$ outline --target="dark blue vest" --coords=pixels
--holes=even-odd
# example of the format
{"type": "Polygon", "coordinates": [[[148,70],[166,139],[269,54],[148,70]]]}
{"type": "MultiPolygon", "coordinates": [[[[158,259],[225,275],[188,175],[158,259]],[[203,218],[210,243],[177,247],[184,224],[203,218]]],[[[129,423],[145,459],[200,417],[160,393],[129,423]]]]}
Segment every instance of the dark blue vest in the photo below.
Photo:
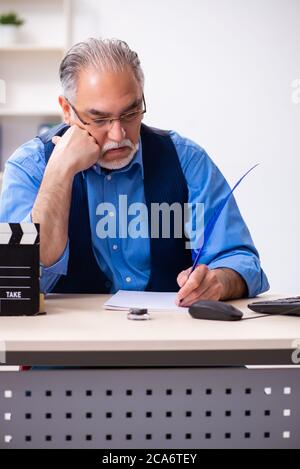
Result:
{"type": "MultiPolygon", "coordinates": [[[[111,282],[101,270],[93,253],[87,195],[82,172],[74,177],[69,222],[69,236],[70,254],[67,275],[61,277],[51,292],[60,293],[110,293],[111,282]]],[[[176,202],[183,204],[188,202],[188,190],[175,147],[168,133],[142,125],[141,132],[144,174],[144,189],[149,218],[149,230],[151,234],[151,203],[161,203],[165,202],[171,205],[176,202]]],[[[178,274],[192,265],[191,251],[185,248],[186,237],[174,238],[174,226],[171,215],[171,231],[170,238],[166,239],[161,236],[150,239],[151,263],[151,275],[146,291],[177,291],[178,287],[176,279],[178,274]]],[[[62,124],[41,137],[45,150],[45,160],[47,164],[53,150],[54,146],[51,140],[54,135],[62,136],[69,127],[62,124]]]]}

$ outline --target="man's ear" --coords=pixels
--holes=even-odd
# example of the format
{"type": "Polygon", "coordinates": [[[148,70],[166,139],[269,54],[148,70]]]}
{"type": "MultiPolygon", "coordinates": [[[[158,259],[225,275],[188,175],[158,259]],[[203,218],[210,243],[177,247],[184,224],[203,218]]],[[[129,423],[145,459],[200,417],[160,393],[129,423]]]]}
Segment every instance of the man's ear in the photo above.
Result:
{"type": "Polygon", "coordinates": [[[62,110],[63,115],[63,119],[66,124],[69,125],[71,124],[71,108],[69,104],[64,96],[60,95],[59,98],[59,104],[62,110]]]}

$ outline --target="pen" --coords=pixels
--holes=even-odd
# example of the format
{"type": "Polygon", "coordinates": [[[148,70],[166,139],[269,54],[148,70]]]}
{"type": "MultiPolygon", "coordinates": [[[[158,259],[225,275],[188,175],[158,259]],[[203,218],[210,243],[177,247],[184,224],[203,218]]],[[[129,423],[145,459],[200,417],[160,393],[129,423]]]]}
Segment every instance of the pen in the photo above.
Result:
{"type": "MultiPolygon", "coordinates": [[[[202,246],[198,250],[198,252],[193,263],[192,268],[188,276],[187,281],[197,266],[201,255],[204,251],[206,246],[215,226],[217,221],[228,201],[236,188],[249,173],[259,165],[259,163],[250,168],[238,181],[234,186],[232,190],[220,201],[209,220],[207,225],[204,230],[204,238],[202,246]]],[[[183,297],[179,302],[180,305],[183,300],[183,297]]]]}

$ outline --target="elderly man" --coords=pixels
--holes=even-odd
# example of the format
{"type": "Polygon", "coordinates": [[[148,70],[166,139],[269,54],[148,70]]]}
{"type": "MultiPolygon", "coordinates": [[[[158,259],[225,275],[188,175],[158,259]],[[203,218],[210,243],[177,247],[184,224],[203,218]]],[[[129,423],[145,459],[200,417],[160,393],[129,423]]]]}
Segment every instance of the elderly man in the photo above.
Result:
{"type": "Polygon", "coordinates": [[[223,300],[256,295],[268,289],[268,281],[260,266],[259,257],[233,196],[223,211],[195,270],[191,273],[192,259],[195,252],[187,247],[185,235],[177,236],[173,227],[166,238],[158,228],[158,235],[152,236],[151,207],[155,204],[203,204],[205,220],[209,219],[218,203],[230,190],[222,174],[201,147],[173,131],[159,131],[141,123],[146,110],[144,94],[144,77],[138,56],[121,40],[99,40],[93,38],[73,46],[64,58],[59,69],[63,92],[59,99],[65,123],[41,138],[35,138],[18,148],[6,164],[0,208],[0,221],[13,222],[32,221],[41,225],[41,262],[42,266],[41,289],[47,292],[107,293],[121,289],[163,291],[177,291],[177,302],[186,307],[199,299],[223,300]],[[140,224],[145,229],[133,237],[127,230],[131,211],[124,217],[124,210],[107,210],[106,223],[113,219],[116,229],[113,234],[103,235],[103,207],[119,207],[120,199],[125,196],[128,205],[143,204],[148,208],[148,220],[141,216],[140,224]]]}

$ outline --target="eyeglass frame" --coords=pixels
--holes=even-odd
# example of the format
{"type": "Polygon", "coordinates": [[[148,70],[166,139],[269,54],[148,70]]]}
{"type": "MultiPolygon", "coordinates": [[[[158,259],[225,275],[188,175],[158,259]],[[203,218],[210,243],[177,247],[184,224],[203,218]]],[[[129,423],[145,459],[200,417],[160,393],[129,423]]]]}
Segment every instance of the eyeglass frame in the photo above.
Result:
{"type": "Polygon", "coordinates": [[[82,119],[79,115],[78,112],[75,107],[68,99],[68,98],[64,96],[64,97],[74,112],[76,116],[83,125],[95,125],[96,128],[97,126],[96,120],[101,121],[104,123],[109,123],[110,127],[111,128],[114,121],[118,121],[122,122],[122,118],[123,118],[131,114],[133,114],[137,113],[137,117],[139,115],[143,116],[147,111],[146,103],[145,98],[143,92],[142,98],[142,102],[144,107],[143,111],[132,111],[124,114],[119,115],[119,117],[111,118],[105,118],[101,119],[101,118],[90,121],[92,122],[87,122],[82,119]]]}

